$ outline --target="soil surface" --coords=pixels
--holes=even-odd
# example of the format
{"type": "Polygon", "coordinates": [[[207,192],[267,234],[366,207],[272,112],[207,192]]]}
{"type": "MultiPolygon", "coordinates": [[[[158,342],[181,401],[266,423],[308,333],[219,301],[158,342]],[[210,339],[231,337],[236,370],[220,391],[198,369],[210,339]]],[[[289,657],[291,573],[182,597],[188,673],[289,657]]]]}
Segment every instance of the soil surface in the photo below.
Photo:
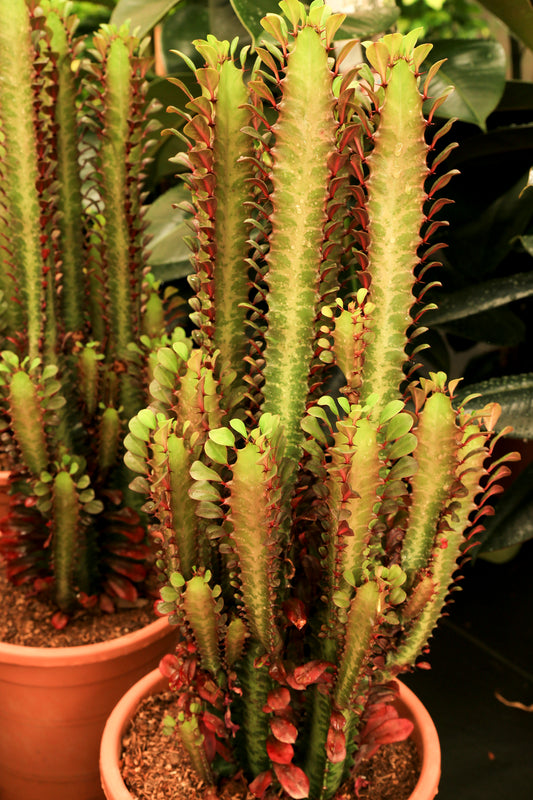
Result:
{"type": "Polygon", "coordinates": [[[57,631],[50,622],[55,610],[42,596],[34,596],[24,587],[15,587],[8,582],[0,564],[0,641],[5,643],[41,647],[59,647],[83,645],[106,641],[140,629],[156,619],[151,601],[147,601],[143,606],[118,610],[112,614],[97,612],[80,611],[73,615],[65,628],[57,631]]]}
{"type": "MultiPolygon", "coordinates": [[[[134,800],[213,800],[213,791],[200,781],[192,769],[177,737],[164,735],[161,722],[166,714],[176,716],[176,695],[169,691],[146,699],[141,704],[124,737],[121,765],[123,779],[134,800]]],[[[360,787],[356,795],[353,782],[341,788],[337,796],[337,800],[407,800],[416,785],[419,773],[419,762],[416,747],[411,740],[383,746],[373,758],[361,764],[358,773],[360,787]]],[[[230,780],[220,787],[216,795],[221,800],[256,800],[247,790],[244,781],[230,780]]]]}

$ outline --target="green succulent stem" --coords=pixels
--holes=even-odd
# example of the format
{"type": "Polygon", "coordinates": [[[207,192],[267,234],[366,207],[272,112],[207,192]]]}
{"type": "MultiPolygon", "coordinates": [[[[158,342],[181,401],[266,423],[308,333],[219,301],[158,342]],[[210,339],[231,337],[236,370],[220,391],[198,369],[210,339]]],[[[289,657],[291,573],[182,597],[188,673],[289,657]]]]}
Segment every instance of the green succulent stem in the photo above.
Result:
{"type": "Polygon", "coordinates": [[[372,638],[376,628],[380,612],[382,611],[382,595],[377,583],[373,581],[369,581],[358,588],[354,597],[351,602],[347,617],[344,649],[340,661],[334,693],[334,698],[337,705],[340,709],[350,708],[350,701],[360,688],[364,677],[363,667],[369,657],[372,644],[372,638]]]}
{"type": "Polygon", "coordinates": [[[29,358],[39,357],[42,331],[43,273],[39,196],[37,188],[38,176],[38,160],[35,124],[33,77],[34,54],[28,5],[25,0],[16,0],[12,3],[2,0],[0,7],[0,17],[3,21],[0,33],[0,82],[3,88],[0,103],[0,134],[4,151],[2,168],[3,198],[0,202],[6,208],[0,216],[6,219],[9,231],[9,248],[7,257],[2,247],[2,274],[13,275],[18,291],[18,302],[13,301],[13,287],[9,278],[3,285],[14,330],[27,328],[29,358]]]}
{"type": "Polygon", "coordinates": [[[268,716],[262,711],[267,702],[268,693],[273,686],[266,666],[256,666],[256,660],[261,654],[260,648],[251,646],[239,666],[239,673],[240,681],[243,687],[242,705],[242,726],[239,735],[243,739],[247,770],[254,778],[269,767],[269,761],[266,748],[266,741],[270,732],[268,716]]]}
{"type": "Polygon", "coordinates": [[[230,508],[229,520],[232,526],[231,538],[237,560],[239,577],[247,624],[255,640],[261,644],[265,652],[275,651],[281,642],[276,622],[279,612],[276,607],[276,584],[280,578],[273,572],[274,556],[273,547],[276,543],[271,542],[275,509],[263,488],[270,479],[264,465],[266,456],[262,454],[257,444],[250,442],[238,450],[236,461],[232,468],[232,478],[230,484],[230,496],[227,501],[230,508]]]}
{"type": "Polygon", "coordinates": [[[273,128],[276,142],[272,175],[273,184],[270,247],[267,259],[269,325],[266,333],[264,401],[263,411],[279,414],[286,433],[286,450],[288,458],[299,459],[302,437],[300,422],[304,415],[310,364],[313,356],[314,322],[317,316],[316,303],[322,257],[328,188],[328,158],[334,150],[336,126],[333,116],[332,74],[328,66],[327,55],[318,33],[310,26],[301,31],[287,60],[284,81],[284,90],[278,122],[273,128]]]}
{"type": "Polygon", "coordinates": [[[184,608],[198,648],[200,653],[202,667],[207,670],[216,678],[222,672],[222,664],[218,638],[216,606],[212,591],[203,576],[196,575],[187,582],[184,592],[184,608]]]}
{"type": "Polygon", "coordinates": [[[422,99],[413,67],[403,58],[398,58],[391,67],[380,112],[379,126],[374,136],[374,147],[367,159],[370,173],[366,183],[368,194],[367,206],[369,243],[368,256],[368,269],[372,276],[370,293],[373,309],[368,321],[363,371],[363,400],[371,393],[377,395],[382,405],[398,397],[403,377],[407,341],[406,332],[411,323],[410,309],[413,305],[413,273],[419,261],[417,249],[421,241],[420,229],[425,217],[423,208],[426,197],[424,182],[427,175],[425,132],[425,122],[422,112],[422,99]]]}
{"type": "Polygon", "coordinates": [[[75,604],[75,593],[73,589],[73,578],[76,568],[77,546],[79,541],[78,530],[80,506],[75,482],[69,473],[61,470],[55,477],[53,485],[53,537],[52,542],[55,571],[55,585],[54,590],[56,602],[60,610],[67,612],[71,612],[75,604]]]}
{"type": "Polygon", "coordinates": [[[26,465],[31,474],[35,477],[39,477],[41,472],[48,467],[49,457],[46,434],[43,422],[43,412],[37,388],[27,372],[20,370],[14,373],[9,384],[9,399],[13,429],[26,465]]]}
{"type": "Polygon", "coordinates": [[[253,176],[253,166],[250,159],[254,154],[253,139],[242,130],[251,122],[251,112],[246,103],[248,96],[241,71],[230,61],[226,59],[221,66],[217,92],[213,152],[216,187],[216,208],[214,216],[214,226],[216,234],[216,254],[213,273],[215,322],[214,347],[219,351],[222,368],[235,371],[242,379],[246,349],[242,333],[246,325],[246,308],[242,305],[248,301],[249,285],[246,263],[249,247],[250,225],[243,216],[243,197],[249,194],[251,199],[250,181],[253,176]]]}
{"type": "Polygon", "coordinates": [[[84,237],[80,235],[83,228],[82,188],[79,167],[78,131],[79,121],[76,109],[79,90],[79,81],[73,69],[73,47],[67,19],[56,9],[50,9],[46,17],[46,24],[50,34],[50,47],[55,64],[57,77],[57,97],[54,103],[54,116],[57,133],[57,153],[58,203],[61,257],[62,289],[60,299],[63,324],[66,331],[81,331],[84,324],[84,297],[80,289],[80,264],[84,263],[84,237]]]}

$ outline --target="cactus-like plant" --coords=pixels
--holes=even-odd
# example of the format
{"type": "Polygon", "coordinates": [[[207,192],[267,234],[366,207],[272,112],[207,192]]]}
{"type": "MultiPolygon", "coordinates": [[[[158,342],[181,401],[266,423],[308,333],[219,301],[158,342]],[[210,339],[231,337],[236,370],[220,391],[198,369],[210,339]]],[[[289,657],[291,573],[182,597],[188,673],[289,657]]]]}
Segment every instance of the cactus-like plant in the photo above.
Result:
{"type": "Polygon", "coordinates": [[[149,497],[145,509],[154,515],[163,583],[159,608],[180,628],[180,643],[161,665],[181,699],[175,725],[197,771],[208,785],[230,770],[242,770],[257,797],[279,790],[293,798],[331,798],[349,774],[356,759],[389,736],[400,738],[410,731],[384,699],[390,680],[419,660],[440,616],[478,509],[498,473],[485,465],[497,407],[472,413],[452,405],[454,386],[440,373],[414,379],[414,344],[423,307],[422,278],[432,263],[431,233],[443,223],[434,218],[445,201],[434,196],[450,175],[435,176],[441,159],[427,139],[433,112],[423,113],[431,73],[423,81],[421,64],[430,46],[416,46],[416,33],[388,35],[365,48],[368,62],[343,75],[332,55],[332,40],[343,19],[318,0],[308,10],[296,0],[282,1],[283,15],[267,14],[262,25],[270,36],[259,49],[253,74],[244,76],[245,54],[211,36],[195,44],[206,63],[196,71],[199,96],[188,95],[185,157],[194,215],[192,297],[194,337],[160,349],[151,387],[153,402],[129,423],[126,462],[138,475],[131,487],[149,497]],[[344,374],[344,385],[336,398],[326,389],[334,369],[344,374]]]}
{"type": "Polygon", "coordinates": [[[91,42],[75,38],[76,20],[65,3],[2,0],[0,40],[0,290],[4,299],[0,322],[0,417],[3,447],[12,467],[11,519],[4,524],[0,544],[9,579],[51,587],[60,625],[81,602],[92,606],[100,596],[103,607],[110,611],[113,596],[133,601],[147,574],[148,547],[136,497],[128,491],[131,476],[123,463],[122,443],[126,421],[146,403],[151,352],[164,338],[163,309],[145,267],[142,181],[148,146],[149,112],[144,89],[148,59],[143,56],[141,43],[125,31],[103,26],[91,42]]]}

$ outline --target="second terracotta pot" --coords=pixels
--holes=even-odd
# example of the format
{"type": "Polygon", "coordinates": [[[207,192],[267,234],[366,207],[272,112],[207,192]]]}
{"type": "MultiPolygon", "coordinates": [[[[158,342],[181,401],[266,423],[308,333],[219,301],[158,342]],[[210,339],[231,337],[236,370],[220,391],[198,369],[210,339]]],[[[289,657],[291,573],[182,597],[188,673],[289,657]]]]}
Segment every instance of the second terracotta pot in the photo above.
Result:
{"type": "MultiPolygon", "coordinates": [[[[100,766],[102,786],[107,800],[135,800],[125,785],[120,770],[122,739],[129,723],[142,700],[168,688],[168,682],[157,669],[139,681],[127,692],[114,709],[105,726],[100,749],[100,766]]],[[[421,773],[415,788],[408,800],[432,800],[437,795],[441,769],[440,748],[437,731],[428,712],[413,692],[399,681],[399,696],[396,704],[401,716],[410,719],[414,724],[412,738],[418,748],[421,765],[421,773]]]]}
{"type": "Polygon", "coordinates": [[[98,769],[99,743],[107,717],[118,700],[146,671],[154,668],[164,654],[173,651],[176,633],[163,617],[140,630],[103,643],[71,647],[49,648],[29,647],[0,643],[0,800],[103,800],[98,769]]]}

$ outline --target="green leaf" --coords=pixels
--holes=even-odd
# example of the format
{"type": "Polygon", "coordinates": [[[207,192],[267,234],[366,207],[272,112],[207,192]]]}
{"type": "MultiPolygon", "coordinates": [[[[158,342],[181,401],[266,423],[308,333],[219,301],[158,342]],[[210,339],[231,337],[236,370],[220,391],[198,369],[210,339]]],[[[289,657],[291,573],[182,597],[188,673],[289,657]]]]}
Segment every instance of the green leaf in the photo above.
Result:
{"type": "Polygon", "coordinates": [[[225,446],[220,444],[216,443],[209,438],[206,442],[204,447],[206,455],[213,461],[220,464],[225,465],[227,464],[227,451],[225,446]]]}
{"type": "Polygon", "coordinates": [[[169,579],[171,584],[175,589],[180,588],[185,585],[185,579],[181,573],[177,572],[172,572],[169,579]]]}
{"type": "Polygon", "coordinates": [[[452,84],[455,89],[437,111],[438,116],[449,118],[457,118],[463,121],[473,123],[485,131],[487,117],[497,106],[505,88],[506,57],[503,47],[495,41],[483,40],[443,40],[435,44],[426,61],[427,66],[446,58],[446,63],[441,67],[431,83],[430,97],[438,97],[452,84]]]}
{"type": "Polygon", "coordinates": [[[174,602],[178,596],[176,589],[172,586],[167,585],[160,588],[160,593],[161,599],[165,602],[174,602]]]}
{"type": "Polygon", "coordinates": [[[458,406],[469,395],[479,392],[482,396],[473,400],[466,406],[470,410],[477,408],[483,408],[488,402],[498,402],[502,408],[502,413],[497,425],[497,431],[509,425],[513,427],[515,437],[520,438],[533,439],[533,373],[526,373],[520,375],[489,379],[489,380],[461,387],[454,401],[454,405],[458,406]]]}
{"type": "Polygon", "coordinates": [[[409,413],[406,412],[398,414],[392,418],[387,426],[386,435],[386,441],[393,441],[399,439],[411,430],[413,423],[413,419],[409,413]]]}
{"type": "Polygon", "coordinates": [[[157,422],[156,417],[154,413],[151,409],[146,408],[140,410],[137,415],[137,419],[141,422],[141,424],[152,430],[155,430],[157,426],[157,422]]]}
{"type": "Polygon", "coordinates": [[[417,439],[415,434],[409,433],[395,441],[388,452],[388,457],[392,460],[408,455],[414,451],[417,445],[417,439]]]}
{"type": "Polygon", "coordinates": [[[380,426],[387,422],[404,409],[405,403],[401,400],[392,400],[384,407],[380,414],[379,420],[380,426]]]}
{"type": "Polygon", "coordinates": [[[113,11],[110,22],[118,26],[130,21],[130,29],[136,32],[137,37],[142,38],[175,6],[179,4],[181,0],[119,0],[113,11]]]}
{"type": "Polygon", "coordinates": [[[216,488],[208,481],[198,481],[193,484],[189,490],[189,496],[193,499],[204,502],[215,502],[220,501],[220,494],[216,488]]]}
{"type": "Polygon", "coordinates": [[[216,444],[225,446],[226,447],[234,447],[235,443],[235,439],[234,435],[230,429],[225,427],[208,431],[210,440],[216,444]]]}
{"type": "Polygon", "coordinates": [[[217,472],[200,461],[196,461],[191,465],[190,474],[193,479],[197,481],[215,481],[219,482],[223,480],[217,472]]]}
{"type": "Polygon", "coordinates": [[[235,431],[245,438],[247,437],[247,432],[246,427],[243,421],[239,419],[232,419],[229,424],[235,431]]]}

